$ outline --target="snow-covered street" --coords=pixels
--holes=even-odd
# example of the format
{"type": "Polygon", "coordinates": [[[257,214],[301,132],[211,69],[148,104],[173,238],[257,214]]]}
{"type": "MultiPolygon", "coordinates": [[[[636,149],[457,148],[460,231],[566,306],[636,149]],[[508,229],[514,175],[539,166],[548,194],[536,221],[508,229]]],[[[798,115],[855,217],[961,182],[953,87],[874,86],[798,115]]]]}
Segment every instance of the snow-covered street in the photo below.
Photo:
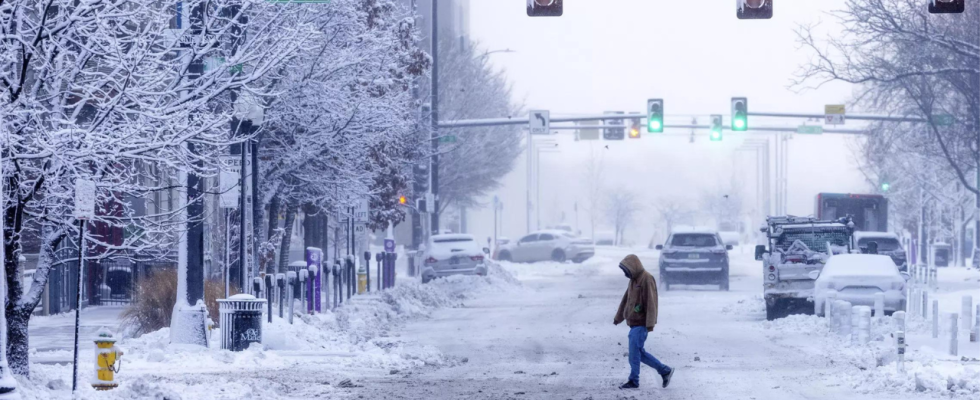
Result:
{"type": "MultiPolygon", "coordinates": [[[[84,388],[85,398],[286,398],[375,398],[408,399],[498,398],[585,399],[648,397],[686,399],[898,399],[976,396],[980,382],[980,362],[943,361],[939,353],[920,349],[910,332],[910,356],[932,366],[940,364],[964,370],[953,374],[953,391],[938,387],[936,369],[909,362],[911,387],[905,386],[887,357],[861,346],[852,348],[828,332],[823,318],[799,315],[767,323],[759,294],[761,271],[747,251],[733,250],[731,292],[722,292],[713,287],[680,287],[660,294],[660,321],[647,343],[647,350],[678,371],[668,389],[660,389],[660,379],[651,368],[643,367],[639,392],[624,392],[616,388],[628,375],[626,328],[610,323],[627,281],[615,266],[628,249],[602,248],[596,257],[584,263],[504,264],[504,268],[520,281],[515,283],[499,271],[494,278],[454,277],[423,285],[408,281],[386,294],[361,296],[335,312],[300,319],[292,328],[278,320],[266,328],[264,349],[233,353],[212,349],[206,352],[167,345],[166,333],[158,332],[121,343],[127,352],[118,390],[100,393],[84,388]],[[875,369],[877,357],[883,357],[885,365],[875,369]]],[[[38,399],[62,395],[70,373],[69,365],[35,365],[30,386],[38,399]]],[[[646,267],[655,272],[657,252],[636,250],[646,267]]],[[[978,358],[980,344],[961,341],[961,356],[978,358]]],[[[957,270],[955,276],[973,282],[980,277],[975,271],[957,270]]],[[[33,334],[41,339],[54,322],[45,319],[33,334]]],[[[89,369],[92,360],[83,353],[82,366],[89,369]]],[[[890,340],[878,347],[891,348],[890,340]]]]}

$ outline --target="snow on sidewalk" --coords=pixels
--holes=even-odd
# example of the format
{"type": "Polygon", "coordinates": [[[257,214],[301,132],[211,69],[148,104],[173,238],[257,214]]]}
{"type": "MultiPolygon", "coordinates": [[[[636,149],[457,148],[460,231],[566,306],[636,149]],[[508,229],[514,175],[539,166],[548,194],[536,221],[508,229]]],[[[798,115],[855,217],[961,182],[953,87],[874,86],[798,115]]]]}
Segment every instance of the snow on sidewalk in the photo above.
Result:
{"type": "MultiPolygon", "coordinates": [[[[269,379],[254,377],[298,370],[313,370],[335,373],[367,371],[409,370],[427,365],[445,366],[458,364],[459,360],[443,355],[434,347],[417,345],[400,340],[399,326],[409,320],[425,318],[435,309],[460,306],[463,300],[483,293],[521,290],[521,285],[515,278],[494,263],[488,276],[454,276],[423,284],[413,279],[401,279],[396,287],[382,292],[355,296],[336,310],[314,315],[296,314],[293,325],[276,316],[271,324],[263,322],[263,344],[238,353],[219,350],[220,330],[211,331],[209,349],[192,346],[170,345],[168,328],[135,338],[121,340],[116,346],[123,349],[122,370],[117,379],[121,387],[108,392],[95,392],[88,383],[94,371],[94,352],[83,350],[80,355],[81,376],[80,383],[82,399],[103,399],[163,398],[174,399],[197,399],[282,398],[287,396],[274,390],[274,385],[262,384],[269,379]]],[[[17,377],[24,399],[68,398],[71,379],[71,364],[50,365],[33,363],[31,378],[17,377]]],[[[62,340],[63,328],[39,334],[62,340]]],[[[71,342],[71,332],[66,339],[71,342]]]]}

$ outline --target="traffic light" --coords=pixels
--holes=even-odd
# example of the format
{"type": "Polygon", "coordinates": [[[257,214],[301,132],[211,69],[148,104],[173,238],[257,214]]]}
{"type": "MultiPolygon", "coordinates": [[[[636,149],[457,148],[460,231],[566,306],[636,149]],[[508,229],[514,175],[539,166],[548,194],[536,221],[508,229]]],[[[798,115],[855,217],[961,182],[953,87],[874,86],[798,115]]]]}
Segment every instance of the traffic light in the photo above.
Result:
{"type": "Polygon", "coordinates": [[[562,16],[563,12],[563,0],[527,0],[527,15],[533,17],[562,16]]]}
{"type": "Polygon", "coordinates": [[[648,114],[648,132],[653,133],[659,133],[663,132],[663,114],[663,99],[649,99],[647,108],[648,114]]]}
{"type": "Polygon", "coordinates": [[[930,0],[928,7],[928,11],[933,14],[942,13],[963,13],[965,9],[965,0],[930,0]]]}
{"type": "Polygon", "coordinates": [[[722,115],[711,115],[711,128],[709,137],[711,141],[721,141],[723,137],[722,132],[722,115]]]}
{"type": "Polygon", "coordinates": [[[883,182],[881,185],[881,189],[883,192],[887,192],[890,188],[890,183],[886,182],[883,182]]]}
{"type": "Polygon", "coordinates": [[[634,139],[638,139],[641,137],[640,134],[640,124],[639,120],[632,120],[632,124],[629,133],[629,138],[634,139]]]}
{"type": "Polygon", "coordinates": [[[735,97],[731,99],[732,110],[731,115],[731,127],[732,131],[746,131],[748,127],[747,120],[747,114],[748,110],[747,103],[747,98],[741,97],[735,97]]]}
{"type": "Polygon", "coordinates": [[[399,205],[406,205],[407,203],[407,198],[404,196],[399,196],[398,201],[399,205]]]}

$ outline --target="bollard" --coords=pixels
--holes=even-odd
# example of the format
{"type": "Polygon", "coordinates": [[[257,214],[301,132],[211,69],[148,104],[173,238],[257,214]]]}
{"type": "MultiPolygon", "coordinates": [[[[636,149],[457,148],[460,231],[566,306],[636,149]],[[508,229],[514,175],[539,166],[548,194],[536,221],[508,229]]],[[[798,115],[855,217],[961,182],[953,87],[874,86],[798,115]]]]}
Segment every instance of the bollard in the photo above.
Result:
{"type": "Polygon", "coordinates": [[[265,281],[266,293],[268,312],[268,322],[271,323],[273,316],[273,295],[274,291],[273,276],[272,274],[265,274],[265,281]]]}
{"type": "Polygon", "coordinates": [[[957,324],[958,320],[958,316],[955,312],[949,316],[949,331],[950,336],[949,345],[949,354],[952,356],[958,356],[958,329],[957,324]]]}
{"type": "Polygon", "coordinates": [[[859,316],[858,321],[858,343],[865,345],[870,342],[870,333],[871,317],[872,311],[870,307],[866,306],[858,306],[858,312],[859,316]]]}
{"type": "Polygon", "coordinates": [[[939,334],[939,322],[938,301],[933,299],[932,309],[933,313],[932,318],[932,338],[938,338],[939,334]]]}
{"type": "Polygon", "coordinates": [[[851,319],[850,323],[851,325],[851,335],[850,340],[852,344],[859,344],[861,311],[861,306],[851,306],[851,319]]]}
{"type": "Polygon", "coordinates": [[[314,314],[316,307],[316,296],[317,292],[315,287],[316,279],[316,273],[318,270],[315,265],[310,265],[307,267],[308,277],[306,287],[306,296],[308,300],[306,310],[308,314],[314,314]]]}
{"type": "Polygon", "coordinates": [[[307,308],[307,292],[305,289],[307,285],[309,276],[308,275],[308,270],[304,268],[298,270],[298,277],[300,292],[300,297],[301,303],[300,313],[304,312],[307,308]]]}
{"type": "Polygon", "coordinates": [[[297,276],[296,271],[289,271],[286,273],[288,289],[286,297],[288,304],[288,320],[289,324],[293,324],[294,305],[295,301],[292,295],[295,291],[297,276]]]}
{"type": "Polygon", "coordinates": [[[874,303],[874,315],[876,319],[881,319],[884,315],[884,310],[885,294],[880,292],[879,293],[875,293],[874,298],[875,296],[874,303]]]}
{"type": "Polygon", "coordinates": [[[107,328],[104,327],[100,329],[97,337],[94,341],[96,346],[95,350],[96,370],[96,379],[91,385],[97,390],[110,390],[118,386],[114,379],[114,374],[120,371],[122,351],[114,346],[115,340],[107,328]]]}
{"type": "Polygon", "coordinates": [[[284,310],[285,288],[285,273],[277,273],[276,276],[278,291],[279,315],[280,318],[283,318],[284,314],[284,310]]]}
{"type": "Polygon", "coordinates": [[[923,319],[927,319],[928,299],[928,291],[923,290],[921,296],[922,296],[921,303],[921,315],[923,319]]]}
{"type": "Polygon", "coordinates": [[[962,297],[961,312],[961,328],[967,331],[971,330],[973,326],[972,319],[972,310],[973,306],[972,301],[972,296],[967,295],[962,297]]]}
{"type": "Polygon", "coordinates": [[[906,312],[902,311],[896,311],[892,316],[898,331],[905,331],[905,322],[906,312]]]}
{"type": "Polygon", "coordinates": [[[904,365],[904,361],[906,346],[905,335],[904,331],[900,330],[895,333],[896,341],[896,345],[898,358],[897,367],[899,373],[905,373],[904,365]]]}

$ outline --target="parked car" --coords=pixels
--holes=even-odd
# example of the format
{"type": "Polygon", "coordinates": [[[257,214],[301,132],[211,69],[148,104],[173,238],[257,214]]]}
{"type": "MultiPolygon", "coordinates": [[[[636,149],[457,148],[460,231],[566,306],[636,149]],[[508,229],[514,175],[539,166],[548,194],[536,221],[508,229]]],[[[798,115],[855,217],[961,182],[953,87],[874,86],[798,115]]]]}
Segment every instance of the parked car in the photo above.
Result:
{"type": "Polygon", "coordinates": [[[555,261],[562,262],[566,260],[571,260],[576,263],[580,263],[592,257],[595,252],[591,239],[579,238],[567,232],[554,230],[545,230],[532,233],[515,242],[500,246],[497,259],[504,261],[524,262],[555,261]]]}
{"type": "Polygon", "coordinates": [[[714,231],[702,230],[686,230],[671,233],[664,245],[657,245],[656,249],[661,251],[659,262],[660,282],[665,290],[670,290],[670,284],[718,284],[721,290],[729,291],[729,261],[727,251],[732,249],[732,245],[725,245],[718,233],[714,231]]]}
{"type": "Polygon", "coordinates": [[[816,315],[824,316],[824,302],[830,293],[835,293],[836,299],[847,301],[854,305],[874,306],[875,293],[885,293],[884,310],[886,315],[905,308],[906,298],[904,288],[910,276],[904,272],[900,272],[890,257],[885,255],[859,254],[841,254],[830,257],[821,271],[811,271],[810,276],[815,279],[813,296],[816,315]]]}
{"type": "Polygon", "coordinates": [[[423,283],[427,283],[435,278],[453,275],[475,275],[486,276],[488,269],[484,259],[487,249],[482,249],[472,235],[464,234],[443,234],[432,236],[426,245],[421,257],[422,261],[421,274],[423,283]]]}
{"type": "Polygon", "coordinates": [[[853,236],[856,246],[865,254],[868,250],[868,245],[871,241],[877,243],[877,254],[890,256],[900,271],[907,271],[907,255],[897,235],[887,232],[875,232],[857,231],[853,236]]]}

